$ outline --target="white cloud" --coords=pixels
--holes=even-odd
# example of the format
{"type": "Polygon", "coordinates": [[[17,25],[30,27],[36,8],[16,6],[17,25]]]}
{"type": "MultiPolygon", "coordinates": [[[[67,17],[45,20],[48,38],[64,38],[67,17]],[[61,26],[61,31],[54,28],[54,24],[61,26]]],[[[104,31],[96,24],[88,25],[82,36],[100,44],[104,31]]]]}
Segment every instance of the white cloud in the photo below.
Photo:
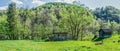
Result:
{"type": "Polygon", "coordinates": [[[23,2],[19,0],[10,0],[13,2],[17,4],[23,4],[23,2]]]}
{"type": "Polygon", "coordinates": [[[76,0],[55,0],[55,2],[61,2],[70,3],[74,3],[72,2],[76,0]]]}
{"type": "Polygon", "coordinates": [[[59,2],[70,3],[74,3],[72,2],[76,0],[41,0],[44,1],[49,2],[47,1],[52,2],[59,2]]]}
{"type": "Polygon", "coordinates": [[[38,6],[39,5],[46,4],[44,3],[51,2],[59,2],[70,3],[74,3],[72,2],[76,0],[33,0],[32,4],[34,4],[38,6]]]}
{"type": "MultiPolygon", "coordinates": [[[[34,7],[42,5],[49,2],[56,2],[69,3],[74,3],[72,2],[76,0],[32,0],[31,4],[32,2],[31,7],[34,7]]],[[[25,3],[24,2],[24,4],[25,4],[25,3]]]]}
{"type": "Polygon", "coordinates": [[[7,6],[2,6],[1,8],[0,6],[0,10],[5,10],[9,7],[7,6]]]}
{"type": "Polygon", "coordinates": [[[74,3],[72,2],[76,0],[74,0],[64,0],[64,2],[69,3],[74,3]]]}
{"type": "Polygon", "coordinates": [[[38,6],[39,5],[41,5],[47,3],[40,0],[33,0],[32,4],[34,4],[38,6]]]}

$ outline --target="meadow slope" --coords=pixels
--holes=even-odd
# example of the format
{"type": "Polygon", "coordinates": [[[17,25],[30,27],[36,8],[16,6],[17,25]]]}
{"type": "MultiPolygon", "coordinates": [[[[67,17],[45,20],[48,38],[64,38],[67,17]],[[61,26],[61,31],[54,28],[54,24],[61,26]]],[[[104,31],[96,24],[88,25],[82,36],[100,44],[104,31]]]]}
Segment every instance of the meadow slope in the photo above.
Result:
{"type": "Polygon", "coordinates": [[[1,40],[0,43],[0,51],[102,51],[100,50],[105,51],[120,51],[120,43],[117,42],[120,38],[119,38],[118,34],[117,36],[113,36],[113,37],[102,40],[105,42],[101,45],[95,45],[95,42],[89,41],[63,41],[49,42],[38,42],[30,40],[1,40]],[[113,42],[114,40],[115,42],[113,42]]]}

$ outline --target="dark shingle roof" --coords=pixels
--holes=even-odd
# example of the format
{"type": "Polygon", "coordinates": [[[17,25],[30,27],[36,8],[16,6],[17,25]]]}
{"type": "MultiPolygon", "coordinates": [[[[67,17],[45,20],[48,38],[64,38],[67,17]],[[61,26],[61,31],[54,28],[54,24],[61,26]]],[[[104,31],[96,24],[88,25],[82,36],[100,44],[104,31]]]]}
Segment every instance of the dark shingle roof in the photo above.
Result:
{"type": "Polygon", "coordinates": [[[67,34],[67,32],[53,32],[53,34],[67,34]]]}
{"type": "Polygon", "coordinates": [[[112,29],[100,29],[99,32],[102,31],[105,33],[112,33],[112,29]]]}

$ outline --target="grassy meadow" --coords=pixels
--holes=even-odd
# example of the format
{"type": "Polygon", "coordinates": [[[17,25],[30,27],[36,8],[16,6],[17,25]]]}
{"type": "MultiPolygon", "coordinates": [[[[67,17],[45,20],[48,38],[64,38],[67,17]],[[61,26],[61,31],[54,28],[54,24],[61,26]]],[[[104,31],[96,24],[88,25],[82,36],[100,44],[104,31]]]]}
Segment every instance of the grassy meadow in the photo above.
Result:
{"type": "Polygon", "coordinates": [[[0,51],[102,51],[100,50],[105,51],[119,51],[120,49],[120,43],[117,42],[120,38],[118,37],[120,36],[114,36],[110,38],[108,38],[103,40],[104,43],[100,45],[95,45],[95,42],[91,41],[62,41],[48,42],[41,42],[30,40],[1,40],[0,43],[0,51]],[[115,42],[113,42],[114,40],[115,42]]]}
{"type": "Polygon", "coordinates": [[[91,2],[91,5],[90,4],[88,0],[84,1],[84,2],[80,0],[45,0],[47,1],[41,0],[25,0],[27,1],[19,0],[1,0],[0,5],[0,51],[120,51],[120,35],[117,34],[120,34],[120,5],[118,8],[118,1],[111,2],[106,0],[99,3],[94,1],[91,2]],[[104,5],[98,5],[102,3],[104,5]],[[113,5],[116,3],[117,3],[117,5],[113,5]],[[88,7],[91,6],[93,6],[92,7],[88,7]],[[112,5],[110,4],[113,3],[112,5]],[[55,41],[58,40],[60,41],[55,41]]]}

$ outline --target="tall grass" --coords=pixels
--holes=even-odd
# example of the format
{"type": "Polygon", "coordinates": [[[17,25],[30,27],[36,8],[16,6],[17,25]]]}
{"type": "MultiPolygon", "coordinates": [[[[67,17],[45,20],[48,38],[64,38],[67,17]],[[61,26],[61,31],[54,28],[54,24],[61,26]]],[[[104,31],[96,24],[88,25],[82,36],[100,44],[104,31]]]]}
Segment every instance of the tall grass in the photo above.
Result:
{"type": "Polygon", "coordinates": [[[95,45],[95,42],[91,41],[62,41],[48,42],[35,41],[29,40],[1,40],[0,43],[0,51],[120,51],[120,43],[117,41],[120,40],[120,36],[119,35],[115,35],[110,38],[107,38],[103,40],[103,44],[99,45],[95,45]]]}

